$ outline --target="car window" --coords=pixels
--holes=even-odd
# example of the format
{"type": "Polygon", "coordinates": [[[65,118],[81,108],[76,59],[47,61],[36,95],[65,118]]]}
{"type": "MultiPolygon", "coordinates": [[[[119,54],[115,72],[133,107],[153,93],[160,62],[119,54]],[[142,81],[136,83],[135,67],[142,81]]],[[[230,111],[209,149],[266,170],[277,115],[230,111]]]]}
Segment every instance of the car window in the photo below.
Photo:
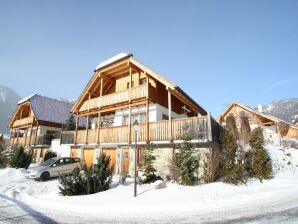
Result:
{"type": "Polygon", "coordinates": [[[64,160],[65,164],[70,164],[74,162],[75,161],[71,158],[65,158],[64,160]]]}
{"type": "Polygon", "coordinates": [[[76,161],[74,162],[80,162],[80,159],[78,158],[73,159],[76,161]]]}
{"type": "Polygon", "coordinates": [[[64,164],[64,160],[62,159],[60,159],[54,163],[56,167],[57,166],[60,166],[64,164]]]}

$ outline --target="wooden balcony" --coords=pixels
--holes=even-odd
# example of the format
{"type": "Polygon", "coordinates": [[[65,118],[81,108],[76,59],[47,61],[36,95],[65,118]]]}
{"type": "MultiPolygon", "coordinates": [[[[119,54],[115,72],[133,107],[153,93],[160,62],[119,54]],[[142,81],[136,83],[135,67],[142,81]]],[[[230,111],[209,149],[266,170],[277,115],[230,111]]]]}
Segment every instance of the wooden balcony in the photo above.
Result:
{"type": "Polygon", "coordinates": [[[131,93],[129,95],[129,90],[122,91],[111,94],[105,95],[101,97],[101,104],[100,101],[100,97],[95,98],[88,100],[85,101],[81,107],[79,111],[85,111],[89,109],[91,110],[94,109],[99,108],[99,104],[102,107],[110,105],[112,105],[129,101],[129,97],[132,100],[143,98],[147,97],[147,85],[141,85],[131,89],[131,93]]]}
{"type": "Polygon", "coordinates": [[[45,134],[46,135],[37,135],[39,136],[32,135],[30,141],[30,136],[16,137],[11,137],[10,140],[9,144],[12,145],[33,146],[38,146],[36,145],[44,146],[48,146],[50,145],[52,140],[54,137],[53,135],[49,135],[45,134]]]}
{"type": "Polygon", "coordinates": [[[31,116],[29,117],[28,117],[17,120],[13,123],[13,127],[17,127],[29,124],[32,124],[34,120],[34,118],[35,117],[31,116]]]}
{"type": "MultiPolygon", "coordinates": [[[[210,128],[208,126],[208,116],[203,117],[197,117],[178,119],[172,120],[171,130],[169,121],[149,122],[149,132],[147,137],[147,128],[146,123],[139,124],[138,141],[141,142],[146,142],[148,137],[150,142],[154,142],[171,141],[169,140],[177,141],[182,140],[182,136],[186,133],[190,133],[193,135],[193,139],[202,142],[208,141],[210,128]]],[[[124,143],[133,142],[134,138],[133,127],[129,128],[129,126],[115,126],[117,127],[100,128],[99,133],[97,129],[89,129],[87,137],[86,138],[87,130],[77,130],[77,144],[97,144],[97,140],[100,143],[124,143]]],[[[62,140],[65,144],[73,144],[74,142],[69,142],[62,140]]],[[[73,138],[68,138],[71,140],[73,138]]]]}

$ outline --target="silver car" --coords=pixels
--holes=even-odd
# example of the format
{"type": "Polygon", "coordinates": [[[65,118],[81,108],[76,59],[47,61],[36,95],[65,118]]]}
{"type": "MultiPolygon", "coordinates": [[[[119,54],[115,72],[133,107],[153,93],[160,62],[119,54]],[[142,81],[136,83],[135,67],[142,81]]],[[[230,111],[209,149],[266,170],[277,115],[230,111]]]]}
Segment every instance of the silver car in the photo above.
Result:
{"type": "Polygon", "coordinates": [[[63,157],[56,157],[48,160],[35,167],[32,167],[26,170],[25,175],[26,178],[45,181],[53,177],[57,177],[61,175],[70,174],[76,167],[80,168],[81,167],[80,160],[79,158],[63,157]]]}

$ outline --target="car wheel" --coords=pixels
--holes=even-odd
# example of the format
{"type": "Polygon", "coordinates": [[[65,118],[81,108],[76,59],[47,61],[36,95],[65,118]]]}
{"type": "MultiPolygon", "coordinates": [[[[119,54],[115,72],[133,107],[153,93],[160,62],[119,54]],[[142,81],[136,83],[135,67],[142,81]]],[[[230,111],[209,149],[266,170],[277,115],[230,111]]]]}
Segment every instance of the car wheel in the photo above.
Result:
{"type": "Polygon", "coordinates": [[[42,181],[48,181],[46,180],[50,179],[50,174],[47,172],[45,172],[41,174],[40,179],[42,181]]]}

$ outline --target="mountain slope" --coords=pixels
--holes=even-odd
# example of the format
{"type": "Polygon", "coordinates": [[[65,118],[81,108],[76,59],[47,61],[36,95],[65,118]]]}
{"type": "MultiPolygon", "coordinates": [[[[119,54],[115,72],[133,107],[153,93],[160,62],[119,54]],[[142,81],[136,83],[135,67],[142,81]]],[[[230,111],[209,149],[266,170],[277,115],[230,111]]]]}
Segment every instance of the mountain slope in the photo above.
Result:
{"type": "Polygon", "coordinates": [[[298,118],[298,98],[292,98],[290,99],[289,99],[274,101],[271,103],[266,105],[262,105],[262,108],[263,112],[269,114],[286,121],[290,123],[294,123],[297,122],[298,118]]]}
{"type": "Polygon", "coordinates": [[[7,87],[0,85],[0,133],[8,134],[9,132],[9,130],[7,128],[8,123],[10,118],[14,112],[16,108],[17,104],[20,99],[20,97],[11,89],[7,87]]]}

